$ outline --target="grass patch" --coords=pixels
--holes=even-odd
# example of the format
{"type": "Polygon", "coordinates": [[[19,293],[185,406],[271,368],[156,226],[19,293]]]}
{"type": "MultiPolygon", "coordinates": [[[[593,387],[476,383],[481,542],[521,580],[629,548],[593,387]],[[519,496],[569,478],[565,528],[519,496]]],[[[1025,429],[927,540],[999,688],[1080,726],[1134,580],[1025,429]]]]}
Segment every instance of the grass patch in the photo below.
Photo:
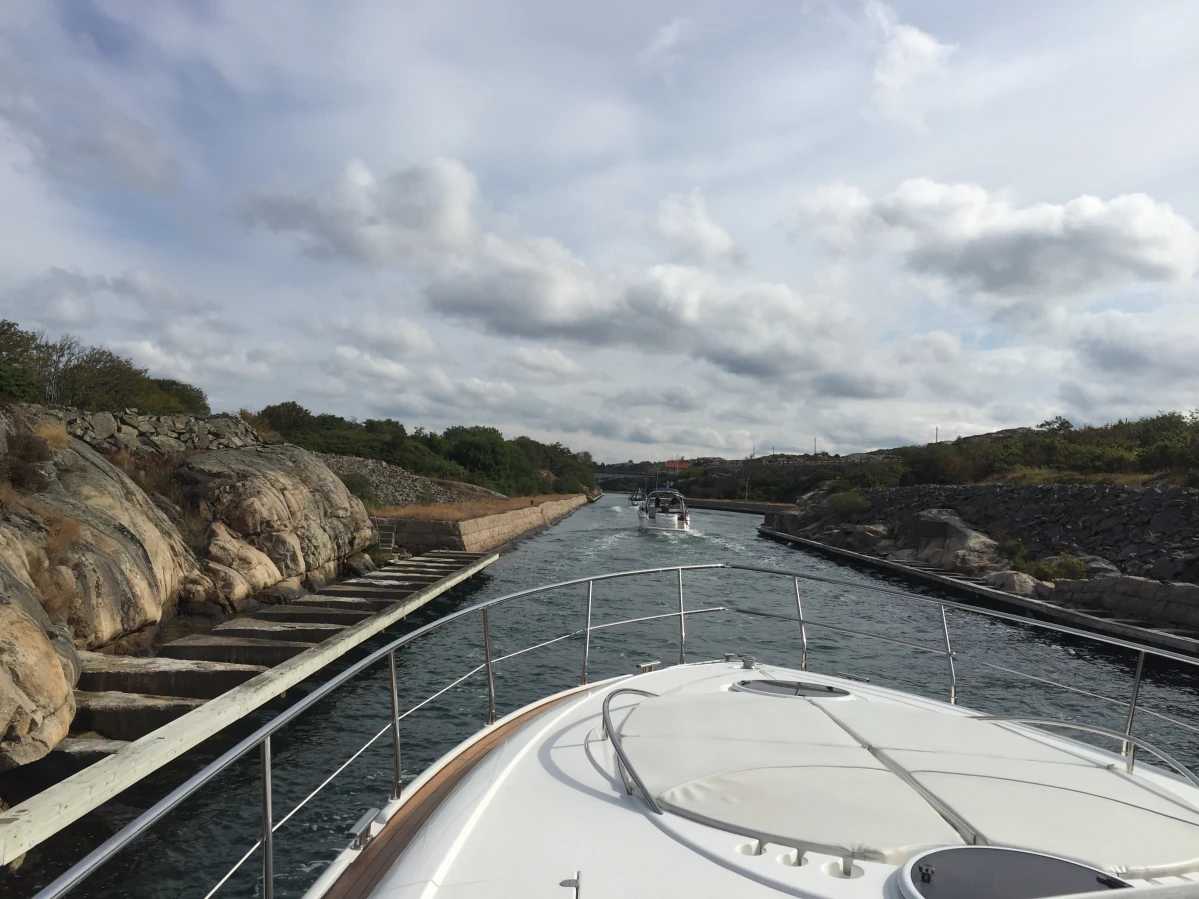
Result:
{"type": "Polygon", "coordinates": [[[52,564],[62,558],[77,542],[81,531],[81,523],[76,519],[65,516],[55,516],[48,521],[49,527],[46,543],[46,550],[52,564]]]}
{"type": "Polygon", "coordinates": [[[1127,486],[1139,486],[1151,480],[1161,477],[1163,473],[1143,473],[1139,472],[1117,473],[1085,473],[1045,467],[1020,467],[1004,473],[992,475],[979,483],[986,484],[1025,485],[1076,484],[1080,485],[1095,484],[1107,484],[1127,486]]]}
{"type": "Polygon", "coordinates": [[[40,438],[52,449],[63,449],[69,446],[70,438],[64,423],[56,421],[45,421],[37,424],[33,429],[33,433],[40,438]]]}
{"type": "Polygon", "coordinates": [[[387,518],[449,521],[459,521],[539,506],[548,502],[568,499],[578,494],[550,494],[541,496],[502,499],[497,498],[461,503],[381,507],[373,513],[378,517],[387,518]]]}
{"type": "Polygon", "coordinates": [[[843,522],[852,517],[865,511],[870,507],[870,503],[857,490],[848,490],[833,494],[827,501],[829,516],[834,522],[843,522]]]}

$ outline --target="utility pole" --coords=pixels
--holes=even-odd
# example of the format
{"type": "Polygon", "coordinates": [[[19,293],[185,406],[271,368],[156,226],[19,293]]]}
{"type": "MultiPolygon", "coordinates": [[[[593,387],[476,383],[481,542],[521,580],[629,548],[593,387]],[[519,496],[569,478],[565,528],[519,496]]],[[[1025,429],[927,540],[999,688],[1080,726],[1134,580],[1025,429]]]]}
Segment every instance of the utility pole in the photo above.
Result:
{"type": "Polygon", "coordinates": [[[938,425],[935,429],[935,442],[939,444],[939,427],[938,425]]]}

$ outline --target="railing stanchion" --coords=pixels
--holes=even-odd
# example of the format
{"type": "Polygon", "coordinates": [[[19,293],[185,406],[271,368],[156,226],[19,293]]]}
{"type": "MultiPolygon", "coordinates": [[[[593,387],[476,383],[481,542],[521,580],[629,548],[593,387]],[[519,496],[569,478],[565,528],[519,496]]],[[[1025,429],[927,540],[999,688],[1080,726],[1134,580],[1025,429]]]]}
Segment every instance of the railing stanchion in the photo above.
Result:
{"type": "Polygon", "coordinates": [[[267,734],[260,744],[262,843],[263,860],[262,875],[264,899],[273,899],[273,826],[272,803],[271,746],[271,738],[267,734]]]}
{"type": "Polygon", "coordinates": [[[485,658],[488,694],[488,705],[487,724],[492,725],[495,721],[495,696],[492,661],[490,646],[488,609],[484,606],[482,612],[485,658]]]}
{"type": "MultiPolygon", "coordinates": [[[[1146,652],[1142,651],[1138,653],[1137,665],[1134,680],[1133,689],[1126,720],[1125,736],[1131,736],[1143,673],[1146,652]]],[[[1126,769],[1128,774],[1132,774],[1134,769],[1136,748],[1134,744],[1124,740],[1122,744],[1122,752],[1127,758],[1126,769]]]]}
{"type": "Polygon", "coordinates": [[[588,682],[588,668],[591,622],[592,616],[593,586],[593,581],[589,580],[587,583],[587,593],[586,616],[584,636],[584,648],[581,678],[581,685],[586,685],[588,682]]]}
{"type": "Polygon", "coordinates": [[[681,567],[677,569],[678,581],[679,615],[679,637],[680,641],[679,654],[679,665],[685,664],[685,641],[686,637],[685,624],[684,590],[683,583],[683,570],[681,567]]]}
{"type": "Polygon", "coordinates": [[[954,655],[951,646],[947,623],[946,610],[944,605],[940,605],[940,613],[943,629],[943,633],[946,657],[948,663],[950,678],[950,703],[956,705],[957,703],[957,693],[956,674],[954,662],[954,655]]]}
{"type": "Polygon", "coordinates": [[[397,685],[395,662],[395,654],[394,650],[388,654],[391,698],[391,724],[393,748],[393,781],[391,798],[395,800],[400,798],[402,789],[401,768],[401,750],[397,685]]]}
{"type": "Polygon", "coordinates": [[[802,644],[801,671],[808,671],[808,640],[804,618],[801,595],[799,578],[794,578],[795,595],[797,607],[797,613],[800,624],[802,644]]]}

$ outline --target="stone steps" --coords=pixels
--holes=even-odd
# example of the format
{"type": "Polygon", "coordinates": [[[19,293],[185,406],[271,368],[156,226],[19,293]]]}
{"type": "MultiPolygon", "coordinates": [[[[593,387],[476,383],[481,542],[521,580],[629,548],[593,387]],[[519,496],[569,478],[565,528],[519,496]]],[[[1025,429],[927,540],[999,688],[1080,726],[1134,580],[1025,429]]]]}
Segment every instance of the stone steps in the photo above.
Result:
{"type": "Polygon", "coordinates": [[[120,656],[80,651],[81,674],[77,689],[88,692],[112,691],[205,699],[214,698],[266,671],[266,666],[188,660],[172,658],[120,656]]]}
{"type": "Polygon", "coordinates": [[[72,723],[72,730],[97,733],[110,740],[133,741],[204,704],[204,699],[110,691],[92,692],[76,690],[76,713],[72,723]]]}
{"type": "Polygon", "coordinates": [[[371,587],[359,585],[352,588],[348,587],[326,588],[315,596],[320,597],[375,600],[394,602],[407,598],[419,591],[410,587],[387,587],[383,586],[371,587]]]}
{"type": "Polygon", "coordinates": [[[315,642],[261,639],[245,637],[227,637],[204,635],[191,635],[164,645],[160,650],[160,656],[173,658],[261,665],[272,667],[314,646],[315,642]]]}
{"type": "Polygon", "coordinates": [[[342,597],[323,595],[314,595],[301,598],[290,604],[289,607],[310,608],[327,608],[374,613],[382,610],[393,604],[397,600],[387,599],[375,599],[359,597],[342,597]]]}
{"type": "Polygon", "coordinates": [[[299,641],[304,642],[319,642],[335,635],[345,629],[345,625],[328,623],[298,622],[263,620],[252,617],[239,617],[218,625],[210,631],[210,636],[233,637],[247,637],[259,639],[299,641]]]}
{"type": "Polygon", "coordinates": [[[319,605],[311,604],[295,604],[265,608],[254,613],[259,620],[288,621],[303,623],[322,623],[339,624],[349,626],[371,617],[375,612],[339,607],[332,603],[323,603],[319,605]]]}

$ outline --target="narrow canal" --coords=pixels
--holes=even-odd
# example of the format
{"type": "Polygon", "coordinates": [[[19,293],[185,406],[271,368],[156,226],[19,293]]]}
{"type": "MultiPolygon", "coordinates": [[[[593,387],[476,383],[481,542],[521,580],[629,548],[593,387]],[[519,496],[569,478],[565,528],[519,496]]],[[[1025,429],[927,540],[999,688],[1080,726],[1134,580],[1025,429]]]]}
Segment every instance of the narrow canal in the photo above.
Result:
{"type": "MultiPolygon", "coordinates": [[[[758,516],[696,510],[691,534],[642,534],[625,496],[610,496],[509,547],[488,573],[425,608],[389,637],[474,602],[553,582],[620,570],[733,561],[837,578],[858,585],[913,588],[757,537],[758,516]]],[[[1133,653],[951,610],[947,622],[957,656],[958,702],[995,714],[1035,714],[1123,729],[1135,662],[1133,653]],[[1031,678],[1051,679],[1076,691],[1052,686],[1031,678]]],[[[259,832],[259,782],[256,756],[232,768],[75,892],[90,897],[204,897],[254,843],[259,832]]],[[[389,708],[387,670],[384,664],[344,687],[274,739],[275,820],[279,820],[385,726],[389,708]]],[[[276,896],[298,897],[348,841],[347,831],[366,809],[386,802],[391,782],[391,742],[386,733],[275,833],[276,896]]],[[[898,645],[810,628],[809,668],[822,673],[846,674],[945,700],[950,678],[945,658],[898,645]]],[[[847,586],[804,583],[805,618],[936,648],[943,640],[938,608],[847,586]]],[[[409,779],[484,723],[487,706],[486,681],[478,675],[403,719],[403,774],[409,779]]],[[[798,667],[801,653],[800,628],[784,622],[725,612],[687,618],[687,660],[717,659],[723,652],[749,653],[764,661],[798,667]]],[[[480,663],[483,655],[481,622],[472,615],[406,648],[398,658],[401,709],[409,709],[480,663]]],[[[253,717],[238,734],[227,734],[63,836],[31,862],[40,873],[21,879],[30,892],[57,868],[52,859],[88,849],[278,708],[253,717]]],[[[583,627],[587,589],[577,586],[507,604],[491,612],[492,653],[498,657],[583,627]]],[[[502,662],[495,675],[498,716],[579,681],[583,649],[581,636],[502,662]]],[[[796,598],[790,579],[741,572],[687,572],[684,593],[689,610],[721,605],[794,615],[796,598]]],[[[678,617],[599,631],[592,638],[589,673],[592,680],[633,671],[636,663],[658,658],[668,665],[679,658],[678,617]]],[[[593,624],[678,612],[677,576],[671,573],[596,584],[593,624]]],[[[1150,663],[1141,692],[1141,706],[1199,727],[1199,680],[1178,667],[1150,663]]],[[[1191,765],[1199,765],[1199,734],[1141,710],[1135,732],[1191,765]]],[[[255,852],[216,895],[259,896],[260,856],[255,852]]]]}

